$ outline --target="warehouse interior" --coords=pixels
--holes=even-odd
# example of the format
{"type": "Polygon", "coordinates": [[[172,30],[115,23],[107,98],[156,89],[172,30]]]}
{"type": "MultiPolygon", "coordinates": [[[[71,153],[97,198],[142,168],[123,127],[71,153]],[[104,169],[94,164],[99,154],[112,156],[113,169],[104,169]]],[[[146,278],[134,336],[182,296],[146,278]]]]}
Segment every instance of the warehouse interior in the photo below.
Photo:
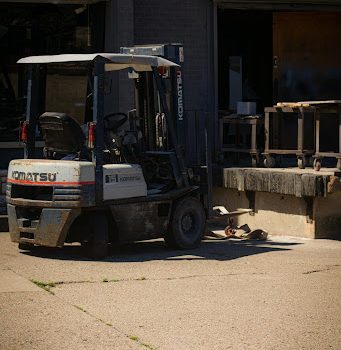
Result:
{"type": "Polygon", "coordinates": [[[258,9],[230,9],[225,7],[218,9],[217,23],[218,31],[218,55],[219,73],[218,77],[219,91],[219,109],[233,109],[235,98],[242,98],[242,101],[256,101],[258,106],[258,111],[262,111],[264,106],[269,106],[276,102],[285,101],[319,100],[338,99],[341,95],[341,48],[337,43],[341,33],[341,12],[335,11],[331,12],[320,7],[314,11],[281,10],[281,11],[258,9]],[[232,91],[241,91],[238,96],[232,91]]]}
{"type": "MultiPolygon", "coordinates": [[[[279,102],[315,101],[328,100],[341,100],[341,48],[337,43],[341,33],[341,12],[339,8],[331,9],[327,2],[322,6],[303,5],[294,7],[289,4],[283,5],[280,8],[259,2],[249,6],[242,1],[229,4],[225,2],[218,4],[217,22],[218,92],[218,108],[221,115],[229,115],[237,112],[237,102],[256,102],[256,109],[253,113],[264,114],[264,108],[272,106],[279,102]]],[[[327,151],[337,152],[339,147],[338,127],[339,123],[338,118],[329,118],[320,125],[321,147],[327,151]]],[[[283,116],[283,122],[288,132],[282,133],[282,139],[279,143],[286,144],[286,148],[291,149],[296,148],[297,121],[290,116],[283,116]]],[[[235,134],[234,130],[224,131],[224,139],[228,138],[228,134],[235,134]]],[[[306,122],[306,127],[313,131],[313,117],[309,126],[306,122]]],[[[311,140],[309,147],[314,147],[311,140]]]]}
{"type": "MultiPolygon", "coordinates": [[[[26,74],[25,68],[15,63],[18,59],[26,56],[33,55],[67,53],[82,53],[98,51],[103,51],[104,45],[105,3],[101,2],[92,4],[80,1],[79,3],[72,1],[72,4],[58,3],[22,3],[18,2],[0,3],[0,92],[1,96],[0,107],[0,135],[1,141],[17,141],[18,120],[23,119],[26,103],[26,74]]],[[[53,67],[47,72],[46,81],[41,82],[46,85],[46,90],[48,106],[42,106],[42,109],[67,111],[78,119],[84,115],[84,98],[87,92],[86,70],[72,68],[72,84],[70,84],[70,77],[65,75],[63,70],[57,67],[53,67]],[[79,103],[70,103],[78,99],[79,103]]],[[[45,100],[43,95],[41,101],[45,100]]],[[[70,75],[70,70],[66,73],[70,75]]]]}

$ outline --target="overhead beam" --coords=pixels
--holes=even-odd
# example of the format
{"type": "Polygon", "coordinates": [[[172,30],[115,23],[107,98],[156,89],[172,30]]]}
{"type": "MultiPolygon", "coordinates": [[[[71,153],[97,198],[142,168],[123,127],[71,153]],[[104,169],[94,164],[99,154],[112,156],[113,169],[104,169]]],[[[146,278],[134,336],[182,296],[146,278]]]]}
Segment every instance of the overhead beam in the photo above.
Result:
{"type": "Polygon", "coordinates": [[[83,4],[92,4],[97,3],[103,1],[109,1],[107,0],[9,0],[0,0],[0,3],[8,3],[35,4],[83,4]]]}
{"type": "Polygon", "coordinates": [[[246,0],[213,0],[216,5],[220,8],[225,9],[250,10],[292,10],[296,11],[317,10],[341,10],[341,4],[339,0],[328,0],[324,1],[316,0],[318,1],[310,0],[282,0],[278,1],[262,0],[252,0],[254,1],[246,0]]]}

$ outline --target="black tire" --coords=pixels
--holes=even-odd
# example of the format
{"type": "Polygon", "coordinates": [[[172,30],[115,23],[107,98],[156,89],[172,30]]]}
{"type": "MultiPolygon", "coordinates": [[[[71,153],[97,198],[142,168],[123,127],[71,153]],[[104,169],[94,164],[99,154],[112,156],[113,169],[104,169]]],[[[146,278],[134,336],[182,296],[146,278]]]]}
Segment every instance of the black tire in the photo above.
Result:
{"type": "Polygon", "coordinates": [[[200,201],[193,197],[186,197],[176,203],[173,209],[167,233],[166,233],[164,238],[168,247],[178,249],[193,249],[199,245],[205,233],[206,217],[204,209],[200,201]]]}
{"type": "Polygon", "coordinates": [[[95,259],[101,259],[105,258],[108,254],[109,233],[108,230],[108,219],[104,213],[91,213],[88,218],[89,228],[89,234],[88,241],[83,243],[86,253],[90,258],[95,259]]]}
{"type": "Polygon", "coordinates": [[[34,244],[28,243],[20,243],[19,242],[18,247],[21,250],[30,251],[34,248],[34,244]]]}

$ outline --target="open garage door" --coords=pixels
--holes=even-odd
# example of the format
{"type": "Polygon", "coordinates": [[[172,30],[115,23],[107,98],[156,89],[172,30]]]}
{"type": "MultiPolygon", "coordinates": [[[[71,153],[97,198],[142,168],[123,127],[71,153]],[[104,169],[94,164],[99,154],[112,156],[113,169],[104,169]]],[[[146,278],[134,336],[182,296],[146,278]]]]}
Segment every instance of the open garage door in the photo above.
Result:
{"type": "Polygon", "coordinates": [[[250,9],[232,9],[218,7],[218,18],[219,108],[223,110],[235,110],[236,101],[252,101],[257,103],[258,112],[262,112],[264,106],[271,106],[274,102],[289,101],[341,99],[341,50],[338,44],[338,39],[341,35],[341,11],[294,11],[250,9]]]}

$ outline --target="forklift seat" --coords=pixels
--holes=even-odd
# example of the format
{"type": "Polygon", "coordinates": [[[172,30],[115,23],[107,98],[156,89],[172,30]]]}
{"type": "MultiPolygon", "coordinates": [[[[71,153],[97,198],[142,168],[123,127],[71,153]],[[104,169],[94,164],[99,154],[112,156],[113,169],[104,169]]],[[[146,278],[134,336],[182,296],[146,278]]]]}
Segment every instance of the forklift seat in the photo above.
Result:
{"type": "Polygon", "coordinates": [[[116,148],[117,146],[117,137],[116,133],[118,132],[120,127],[128,120],[128,118],[127,114],[119,112],[115,113],[113,113],[105,116],[104,119],[104,138],[105,146],[106,146],[108,150],[112,150],[116,148]]]}
{"type": "MultiPolygon", "coordinates": [[[[75,155],[75,158],[80,156],[80,152],[84,149],[85,143],[85,137],[80,125],[72,118],[64,113],[52,112],[46,112],[39,117],[39,122],[43,135],[43,139],[45,142],[45,150],[49,153],[59,154],[62,157],[75,155]]],[[[71,159],[70,157],[66,159],[71,159]]]]}

